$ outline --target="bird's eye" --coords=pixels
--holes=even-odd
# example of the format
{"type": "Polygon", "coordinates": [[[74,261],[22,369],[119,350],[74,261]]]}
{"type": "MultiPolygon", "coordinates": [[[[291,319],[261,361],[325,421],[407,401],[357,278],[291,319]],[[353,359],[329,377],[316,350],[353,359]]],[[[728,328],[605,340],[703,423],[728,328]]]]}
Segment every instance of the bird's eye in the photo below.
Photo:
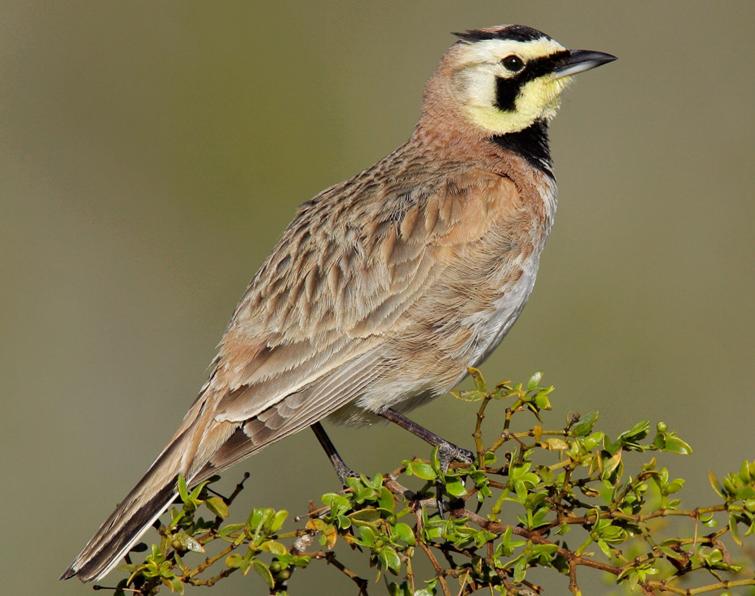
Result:
{"type": "Polygon", "coordinates": [[[501,60],[501,64],[508,70],[514,72],[518,72],[524,68],[524,63],[521,58],[513,54],[506,57],[501,60]]]}

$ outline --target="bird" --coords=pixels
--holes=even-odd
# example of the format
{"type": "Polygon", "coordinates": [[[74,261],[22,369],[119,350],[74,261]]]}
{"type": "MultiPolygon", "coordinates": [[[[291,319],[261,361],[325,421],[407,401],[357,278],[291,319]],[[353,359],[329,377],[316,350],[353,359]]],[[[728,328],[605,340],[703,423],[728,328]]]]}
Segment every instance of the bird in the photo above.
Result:
{"type": "Polygon", "coordinates": [[[208,378],[175,433],[147,471],[71,563],[60,579],[98,580],[108,574],[175,499],[179,475],[192,487],[244,458],[303,429],[312,428],[343,481],[351,472],[322,427],[322,420],[365,426],[388,419],[437,447],[444,460],[470,461],[471,453],[411,421],[406,412],[449,391],[492,352],[514,324],[533,290],[541,253],[554,223],[557,190],[549,148],[549,123],[558,110],[562,94],[575,75],[617,59],[606,52],[569,49],[545,33],[524,25],[502,25],[459,32],[424,88],[420,118],[408,140],[372,166],[306,200],[248,286],[223,335],[208,378]]]}

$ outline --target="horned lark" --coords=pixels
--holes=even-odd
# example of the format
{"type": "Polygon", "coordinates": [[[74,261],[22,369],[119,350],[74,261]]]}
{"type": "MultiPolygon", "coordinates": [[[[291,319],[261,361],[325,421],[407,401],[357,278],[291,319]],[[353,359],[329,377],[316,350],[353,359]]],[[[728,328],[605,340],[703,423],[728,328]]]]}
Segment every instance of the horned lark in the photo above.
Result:
{"type": "Polygon", "coordinates": [[[342,475],[349,473],[318,421],[327,417],[348,423],[369,423],[384,416],[440,447],[445,457],[464,459],[468,453],[408,420],[402,413],[449,390],[490,354],[515,322],[533,288],[540,255],[554,220],[557,196],[548,147],[548,121],[556,114],[561,93],[576,74],[616,59],[602,52],[567,49],[552,38],[529,27],[515,25],[460,32],[425,88],[421,118],[409,140],[370,168],[306,201],[246,290],[223,337],[208,380],[168,444],[141,479],[75,559],[63,577],[102,578],[176,497],[175,482],[180,473],[193,485],[270,444],[311,426],[342,475]]]}

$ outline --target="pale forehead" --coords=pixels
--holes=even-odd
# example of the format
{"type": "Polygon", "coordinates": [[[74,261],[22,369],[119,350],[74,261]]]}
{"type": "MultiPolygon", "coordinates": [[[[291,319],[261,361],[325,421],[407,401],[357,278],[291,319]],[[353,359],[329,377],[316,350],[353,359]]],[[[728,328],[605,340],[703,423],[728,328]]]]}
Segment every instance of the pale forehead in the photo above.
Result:
{"type": "Polygon", "coordinates": [[[546,56],[566,49],[560,43],[548,37],[543,37],[532,40],[522,41],[507,39],[488,39],[469,44],[459,43],[460,49],[457,60],[459,65],[496,62],[508,55],[515,54],[525,60],[546,56]]]}

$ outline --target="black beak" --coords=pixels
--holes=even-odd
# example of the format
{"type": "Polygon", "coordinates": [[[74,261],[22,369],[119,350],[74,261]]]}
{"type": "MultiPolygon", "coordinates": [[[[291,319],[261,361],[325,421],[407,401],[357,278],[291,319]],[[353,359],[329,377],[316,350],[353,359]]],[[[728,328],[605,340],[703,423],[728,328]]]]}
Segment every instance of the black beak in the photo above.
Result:
{"type": "Polygon", "coordinates": [[[606,53],[597,51],[581,50],[570,50],[568,55],[559,62],[553,72],[555,78],[560,78],[586,71],[616,60],[616,56],[606,53]]]}

